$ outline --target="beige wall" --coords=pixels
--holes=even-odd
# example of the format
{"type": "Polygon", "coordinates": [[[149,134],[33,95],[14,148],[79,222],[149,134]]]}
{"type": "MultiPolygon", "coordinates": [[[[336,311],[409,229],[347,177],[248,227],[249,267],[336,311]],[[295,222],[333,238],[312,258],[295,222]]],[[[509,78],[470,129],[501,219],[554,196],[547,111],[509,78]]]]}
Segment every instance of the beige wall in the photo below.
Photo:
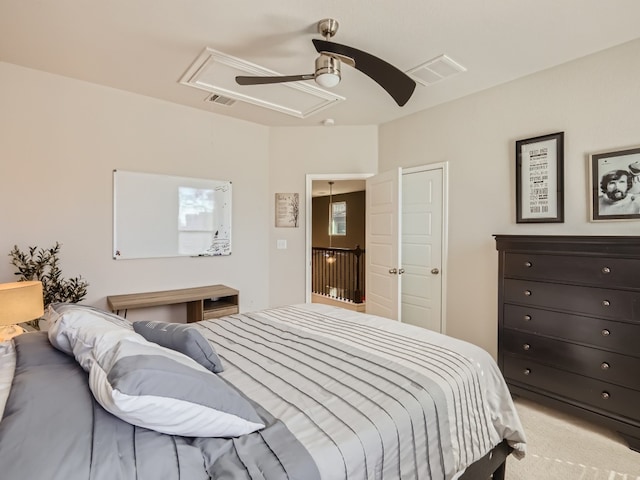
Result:
{"type": "Polygon", "coordinates": [[[378,131],[376,126],[348,127],[332,127],[292,127],[272,128],[270,132],[270,198],[271,212],[269,221],[271,226],[269,244],[271,259],[269,274],[270,302],[273,307],[293,303],[305,303],[305,270],[306,174],[350,174],[375,173],[377,169],[378,147],[377,139],[378,131]],[[275,204],[274,193],[281,193],[300,192],[301,228],[274,228],[275,204]],[[288,249],[283,250],[276,249],[278,239],[287,240],[288,249]]]}
{"type": "MultiPolygon", "coordinates": [[[[0,201],[0,282],[12,281],[14,277],[8,254],[15,243],[23,249],[30,245],[45,247],[61,241],[63,274],[68,277],[82,274],[90,283],[86,303],[106,308],[106,295],[224,283],[239,289],[242,309],[266,308],[269,304],[268,274],[269,258],[268,239],[270,206],[266,202],[269,192],[268,128],[145,97],[6,64],[0,62],[0,201]],[[145,259],[116,261],[112,259],[112,169],[118,169],[228,180],[233,181],[233,254],[226,257],[145,259]]],[[[184,308],[162,309],[153,315],[184,316],[184,308]]]]}
{"type": "Polygon", "coordinates": [[[640,144],[640,61],[640,40],[628,44],[449,103],[382,126],[379,133],[379,172],[398,166],[408,167],[437,162],[449,162],[449,250],[447,300],[447,334],[477,343],[495,355],[497,323],[497,255],[492,233],[532,234],[639,235],[639,222],[590,223],[588,219],[587,156],[589,152],[612,149],[640,144]],[[565,131],[565,224],[515,224],[515,140],[559,131],[565,131]]]}
{"type": "MultiPolygon", "coordinates": [[[[305,190],[307,173],[374,173],[377,165],[377,127],[267,128],[194,109],[0,62],[0,199],[0,256],[7,255],[15,243],[24,250],[31,245],[49,247],[59,240],[62,244],[62,266],[64,277],[83,275],[90,283],[85,303],[105,308],[107,295],[221,283],[240,289],[240,308],[245,311],[305,301],[305,190]],[[127,170],[229,180],[233,181],[233,254],[227,257],[112,260],[112,169],[127,170]],[[301,227],[292,229],[274,228],[275,192],[300,192],[301,227]],[[288,249],[276,250],[276,239],[287,239],[288,249]]],[[[129,318],[185,319],[184,307],[129,312],[129,318]]],[[[0,264],[0,282],[13,281],[13,271],[8,254],[0,264]]]]}
{"type": "MultiPolygon", "coordinates": [[[[604,234],[639,235],[638,222],[613,222],[596,224],[588,222],[586,156],[588,152],[640,144],[638,129],[640,110],[640,40],[385,125],[356,127],[267,128],[133,94],[0,63],[0,192],[0,257],[8,253],[14,244],[48,246],[59,240],[63,244],[62,265],[65,276],[83,275],[90,283],[87,303],[105,308],[107,295],[223,282],[239,289],[242,311],[301,302],[305,300],[305,174],[366,173],[443,161],[449,161],[450,195],[447,333],[474,342],[495,354],[496,346],[497,258],[492,233],[604,234]],[[112,195],[111,172],[113,168],[233,180],[233,255],[206,259],[179,258],[112,261],[112,195]],[[514,140],[558,131],[565,131],[565,224],[516,225],[514,202],[514,140]],[[300,228],[274,228],[274,193],[299,192],[301,200],[300,228]],[[277,239],[287,240],[287,250],[276,249],[277,239]]],[[[0,264],[0,282],[14,280],[8,255],[0,264]]],[[[176,308],[158,315],[183,315],[176,308]]]]}

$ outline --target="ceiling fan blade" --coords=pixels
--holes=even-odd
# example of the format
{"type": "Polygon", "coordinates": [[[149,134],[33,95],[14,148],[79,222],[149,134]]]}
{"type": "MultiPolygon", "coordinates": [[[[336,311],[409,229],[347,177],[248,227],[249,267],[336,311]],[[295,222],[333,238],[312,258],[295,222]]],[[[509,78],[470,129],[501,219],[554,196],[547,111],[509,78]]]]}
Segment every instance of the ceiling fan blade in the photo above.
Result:
{"type": "Polygon", "coordinates": [[[236,76],[236,82],[241,85],[245,85],[268,84],[290,82],[306,80],[311,80],[315,78],[315,74],[304,74],[302,75],[280,76],[267,76],[263,77],[257,76],[236,76]]]}
{"type": "Polygon", "coordinates": [[[416,86],[416,82],[403,72],[385,61],[368,53],[352,47],[325,40],[313,39],[312,40],[316,49],[320,53],[332,54],[352,58],[355,62],[355,68],[368,76],[375,81],[384,89],[389,93],[399,106],[405,105],[412,95],[416,86]]]}

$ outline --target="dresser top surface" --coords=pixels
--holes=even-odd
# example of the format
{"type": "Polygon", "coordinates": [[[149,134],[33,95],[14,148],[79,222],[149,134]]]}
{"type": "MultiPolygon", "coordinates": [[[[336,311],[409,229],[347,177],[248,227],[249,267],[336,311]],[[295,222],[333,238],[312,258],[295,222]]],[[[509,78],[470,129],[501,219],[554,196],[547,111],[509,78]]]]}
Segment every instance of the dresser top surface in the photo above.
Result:
{"type": "Polygon", "coordinates": [[[509,235],[495,234],[496,248],[500,251],[534,251],[558,253],[592,253],[619,256],[640,256],[640,236],[592,236],[570,235],[509,235]]]}

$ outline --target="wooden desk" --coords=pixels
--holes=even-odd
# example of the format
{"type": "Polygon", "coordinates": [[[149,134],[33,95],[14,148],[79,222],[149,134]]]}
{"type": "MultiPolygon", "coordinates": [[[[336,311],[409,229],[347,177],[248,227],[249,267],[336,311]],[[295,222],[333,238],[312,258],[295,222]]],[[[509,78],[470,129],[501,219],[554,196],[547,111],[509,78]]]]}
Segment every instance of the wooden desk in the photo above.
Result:
{"type": "Polygon", "coordinates": [[[187,322],[190,323],[208,319],[218,318],[227,315],[239,313],[239,291],[221,284],[208,286],[163,291],[107,296],[108,307],[116,313],[122,310],[132,309],[185,303],[187,307],[187,322]]]}

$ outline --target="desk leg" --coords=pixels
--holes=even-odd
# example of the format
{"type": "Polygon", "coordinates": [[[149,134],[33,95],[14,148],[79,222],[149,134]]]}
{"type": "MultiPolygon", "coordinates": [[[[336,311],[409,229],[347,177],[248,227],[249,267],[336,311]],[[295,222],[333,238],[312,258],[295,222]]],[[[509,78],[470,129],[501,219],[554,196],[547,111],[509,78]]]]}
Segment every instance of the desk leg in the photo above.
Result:
{"type": "Polygon", "coordinates": [[[195,301],[187,302],[187,323],[191,323],[201,321],[203,320],[203,314],[204,300],[197,300],[195,301]]]}

